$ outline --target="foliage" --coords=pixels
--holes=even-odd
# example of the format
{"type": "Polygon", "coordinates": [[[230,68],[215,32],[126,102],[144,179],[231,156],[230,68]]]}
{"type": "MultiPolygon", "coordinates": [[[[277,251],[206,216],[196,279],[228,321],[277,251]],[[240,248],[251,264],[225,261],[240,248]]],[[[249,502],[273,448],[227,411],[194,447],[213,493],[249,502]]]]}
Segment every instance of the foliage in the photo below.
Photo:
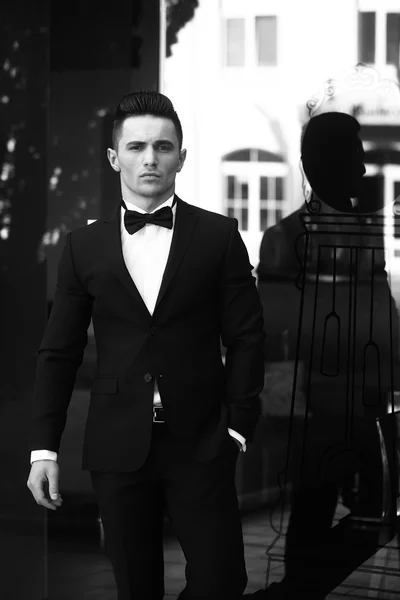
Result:
{"type": "Polygon", "coordinates": [[[198,0],[167,0],[167,57],[172,56],[172,47],[177,41],[177,35],[180,30],[193,18],[195,11],[198,6],[198,0]]]}

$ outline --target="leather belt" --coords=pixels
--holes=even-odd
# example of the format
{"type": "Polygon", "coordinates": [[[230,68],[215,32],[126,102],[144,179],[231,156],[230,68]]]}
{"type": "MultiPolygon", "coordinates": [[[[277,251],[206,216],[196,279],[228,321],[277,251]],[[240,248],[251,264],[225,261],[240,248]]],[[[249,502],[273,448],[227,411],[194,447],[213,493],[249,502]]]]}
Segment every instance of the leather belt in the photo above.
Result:
{"type": "Polygon", "coordinates": [[[153,422],[156,423],[165,423],[164,413],[164,409],[163,407],[159,407],[153,406],[153,422]]]}

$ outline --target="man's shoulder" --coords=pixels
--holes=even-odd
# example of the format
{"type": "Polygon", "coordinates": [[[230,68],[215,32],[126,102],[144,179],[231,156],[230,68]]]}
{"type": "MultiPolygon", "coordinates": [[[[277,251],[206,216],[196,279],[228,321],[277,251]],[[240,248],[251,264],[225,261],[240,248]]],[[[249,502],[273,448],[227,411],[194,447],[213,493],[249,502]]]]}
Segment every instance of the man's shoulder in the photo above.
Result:
{"type": "Polygon", "coordinates": [[[305,212],[306,209],[302,206],[301,207],[288,215],[282,219],[274,225],[268,228],[264,232],[264,237],[274,237],[277,235],[287,235],[291,236],[300,233],[304,231],[300,215],[305,212]]]}
{"type": "Polygon", "coordinates": [[[86,224],[82,225],[70,231],[72,237],[76,240],[81,240],[88,239],[101,233],[104,229],[105,223],[104,219],[98,219],[96,220],[89,220],[86,224]]]}
{"type": "Polygon", "coordinates": [[[236,220],[232,218],[217,212],[205,209],[181,200],[184,204],[188,207],[200,218],[208,223],[212,223],[216,225],[216,226],[220,225],[222,227],[229,228],[233,226],[236,220]]]}
{"type": "Polygon", "coordinates": [[[103,247],[106,239],[105,234],[107,230],[107,224],[103,219],[99,219],[75,228],[69,232],[71,248],[75,256],[92,256],[99,248],[103,247]]]}

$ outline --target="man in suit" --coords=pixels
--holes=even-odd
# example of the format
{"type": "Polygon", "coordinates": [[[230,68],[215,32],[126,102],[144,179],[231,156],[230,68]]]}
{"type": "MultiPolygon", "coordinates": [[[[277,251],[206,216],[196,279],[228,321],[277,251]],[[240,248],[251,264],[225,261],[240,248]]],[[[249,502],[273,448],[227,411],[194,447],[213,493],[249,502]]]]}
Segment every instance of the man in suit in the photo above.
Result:
{"type": "Polygon", "coordinates": [[[54,304],[40,349],[33,405],[31,443],[31,472],[27,484],[38,503],[55,510],[63,500],[45,498],[43,487],[47,479],[50,492],[58,494],[57,456],[75,378],[87,341],[87,328],[92,318],[98,356],[84,438],[82,468],[89,471],[104,527],[105,549],[112,563],[120,600],[160,600],[164,595],[164,571],[162,530],[164,507],[169,515],[186,559],[186,586],[180,600],[215,600],[240,598],[247,584],[241,523],[235,486],[235,468],[239,449],[245,451],[260,414],[259,396],[264,383],[263,324],[262,309],[247,253],[235,220],[189,205],[175,195],[175,176],[183,167],[187,151],[182,149],[182,125],[169,99],[156,92],[136,92],[123,97],[116,111],[113,133],[113,147],[108,149],[108,161],[120,177],[122,198],[112,215],[68,234],[60,263],[54,304]],[[226,349],[225,365],[221,357],[221,340],[226,349]]]}

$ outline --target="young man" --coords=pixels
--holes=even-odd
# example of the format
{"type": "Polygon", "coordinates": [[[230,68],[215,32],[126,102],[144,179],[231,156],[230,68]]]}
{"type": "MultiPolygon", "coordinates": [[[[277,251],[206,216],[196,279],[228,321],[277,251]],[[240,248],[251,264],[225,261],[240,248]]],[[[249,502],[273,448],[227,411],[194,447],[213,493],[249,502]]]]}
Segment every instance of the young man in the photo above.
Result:
{"type": "Polygon", "coordinates": [[[104,528],[106,551],[113,565],[119,600],[160,600],[164,594],[162,527],[165,507],[187,560],[186,573],[187,585],[179,598],[190,600],[240,599],[247,583],[241,525],[235,486],[235,469],[239,448],[245,451],[260,414],[259,396],[264,383],[263,326],[262,308],[245,247],[237,228],[237,221],[187,204],[175,195],[175,177],[185,163],[181,124],[169,99],[157,92],[138,92],[123,97],[116,111],[112,148],[107,150],[111,166],[120,176],[122,199],[111,216],[68,234],[59,267],[57,291],[50,319],[39,352],[31,438],[32,464],[28,485],[38,503],[54,509],[62,502],[45,499],[42,484],[48,478],[51,491],[58,492],[57,454],[76,373],[86,344],[88,323],[92,317],[97,349],[97,365],[85,433],[82,468],[90,472],[104,528]],[[226,348],[225,366],[221,358],[220,339],[226,348]]]}

